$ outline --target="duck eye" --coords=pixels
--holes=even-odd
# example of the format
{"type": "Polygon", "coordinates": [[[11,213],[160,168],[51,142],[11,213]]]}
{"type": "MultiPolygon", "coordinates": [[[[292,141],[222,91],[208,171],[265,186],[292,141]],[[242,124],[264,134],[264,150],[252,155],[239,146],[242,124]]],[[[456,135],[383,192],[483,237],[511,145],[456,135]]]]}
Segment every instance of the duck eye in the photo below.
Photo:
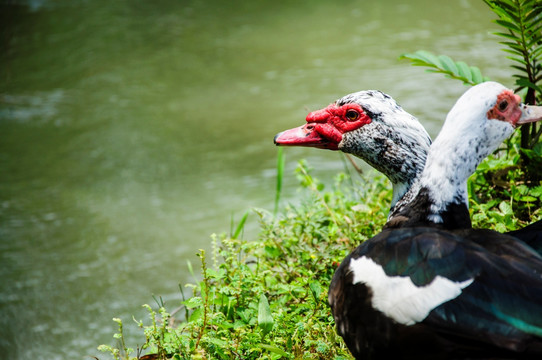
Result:
{"type": "Polygon", "coordinates": [[[351,121],[357,120],[359,117],[359,113],[356,111],[352,109],[349,109],[345,114],[346,118],[351,121]]]}
{"type": "Polygon", "coordinates": [[[508,105],[508,101],[504,100],[502,100],[498,105],[500,111],[505,111],[507,109],[508,105]]]}

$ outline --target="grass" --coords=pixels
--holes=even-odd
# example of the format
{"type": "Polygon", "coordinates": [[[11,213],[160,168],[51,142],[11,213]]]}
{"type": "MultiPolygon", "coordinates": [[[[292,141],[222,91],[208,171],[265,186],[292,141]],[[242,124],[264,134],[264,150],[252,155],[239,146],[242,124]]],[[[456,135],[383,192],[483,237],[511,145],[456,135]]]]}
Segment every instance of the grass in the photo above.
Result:
{"type": "MultiPolygon", "coordinates": [[[[127,347],[122,331],[122,321],[115,319],[119,326],[115,346],[101,345],[99,349],[118,359],[352,359],[341,338],[336,334],[334,322],[327,302],[327,290],[335,268],[348,253],[363,241],[379,232],[385,222],[392,193],[387,179],[373,171],[366,174],[354,175],[338,174],[329,190],[313,176],[307,164],[301,160],[295,172],[304,193],[302,203],[279,208],[284,155],[279,151],[276,203],[273,213],[260,209],[251,210],[259,217],[260,232],[256,239],[242,239],[243,227],[249,212],[245,213],[236,227],[233,223],[229,235],[213,235],[212,266],[208,265],[210,255],[201,250],[198,254],[201,265],[201,281],[182,286],[178,303],[168,304],[167,308],[175,308],[181,305],[182,310],[173,317],[160,300],[156,310],[146,304],[150,319],[137,322],[147,340],[135,351],[127,347]]],[[[521,170],[516,166],[517,154],[510,152],[499,158],[493,156],[484,161],[470,181],[471,207],[474,226],[497,228],[502,231],[515,229],[542,217],[540,209],[540,184],[521,184],[521,170]],[[499,173],[507,179],[506,183],[495,182],[495,173],[499,173]]]]}

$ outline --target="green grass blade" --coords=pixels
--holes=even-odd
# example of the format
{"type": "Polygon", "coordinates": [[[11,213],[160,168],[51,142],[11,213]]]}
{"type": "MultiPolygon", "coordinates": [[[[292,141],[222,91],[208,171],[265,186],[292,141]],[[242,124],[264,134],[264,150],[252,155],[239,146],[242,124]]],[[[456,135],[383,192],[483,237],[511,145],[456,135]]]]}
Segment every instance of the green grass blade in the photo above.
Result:
{"type": "Polygon", "coordinates": [[[232,236],[233,239],[237,239],[244,228],[247,218],[249,214],[249,211],[246,211],[243,216],[241,220],[237,226],[235,231],[232,236]]]}
{"type": "Polygon", "coordinates": [[[277,162],[277,172],[276,187],[276,191],[274,209],[274,217],[278,212],[279,204],[281,195],[283,182],[285,163],[285,157],[284,153],[283,148],[279,147],[278,149],[277,162]]]}

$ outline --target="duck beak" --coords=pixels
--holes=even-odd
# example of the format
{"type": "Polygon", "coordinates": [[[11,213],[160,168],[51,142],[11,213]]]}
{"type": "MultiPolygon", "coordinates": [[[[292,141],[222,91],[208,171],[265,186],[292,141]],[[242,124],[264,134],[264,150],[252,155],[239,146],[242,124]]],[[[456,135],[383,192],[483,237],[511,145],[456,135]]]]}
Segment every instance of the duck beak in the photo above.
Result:
{"type": "Polygon", "coordinates": [[[312,125],[306,123],[305,125],[284,131],[278,134],[274,138],[274,143],[278,146],[294,146],[311,147],[323,149],[338,150],[337,145],[331,142],[319,134],[312,125]]]}
{"type": "Polygon", "coordinates": [[[522,114],[520,118],[517,122],[516,125],[522,125],[524,124],[536,122],[542,120],[542,106],[524,105],[524,104],[520,106],[520,107],[522,114]]]}

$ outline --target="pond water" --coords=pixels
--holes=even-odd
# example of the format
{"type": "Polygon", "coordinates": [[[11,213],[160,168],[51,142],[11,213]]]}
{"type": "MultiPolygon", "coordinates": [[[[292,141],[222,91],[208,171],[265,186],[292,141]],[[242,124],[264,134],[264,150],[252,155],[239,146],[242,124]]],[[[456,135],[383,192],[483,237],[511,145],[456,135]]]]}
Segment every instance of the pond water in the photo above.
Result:
{"type": "MultiPolygon", "coordinates": [[[[147,319],[142,303],[154,304],[153,296],[161,297],[174,308],[180,299],[178,284],[194,281],[187,268],[187,259],[196,265],[198,248],[210,248],[210,234],[229,231],[232,219],[239,220],[245,211],[254,207],[273,210],[276,153],[272,140],[277,132],[303,123],[307,112],[324,106],[347,93],[365,89],[379,89],[392,95],[406,110],[419,117],[432,135],[436,135],[447,111],[467,87],[439,76],[430,74],[397,59],[402,53],[425,49],[479,66],[485,75],[511,86],[509,64],[491,32],[496,30],[491,12],[481,0],[441,1],[274,1],[163,0],[157,1],[62,0],[7,1],[0,5],[2,48],[0,55],[0,351],[6,359],[83,359],[89,356],[108,357],[95,349],[101,343],[111,344],[116,325],[111,318],[123,318],[131,346],[143,341],[131,318],[147,319]]],[[[315,175],[327,181],[344,166],[337,153],[317,150],[286,148],[287,166],[283,201],[295,201],[297,183],[292,172],[298,159],[306,158],[316,170],[315,175]]],[[[249,215],[246,237],[257,233],[257,216],[249,215]]]]}

